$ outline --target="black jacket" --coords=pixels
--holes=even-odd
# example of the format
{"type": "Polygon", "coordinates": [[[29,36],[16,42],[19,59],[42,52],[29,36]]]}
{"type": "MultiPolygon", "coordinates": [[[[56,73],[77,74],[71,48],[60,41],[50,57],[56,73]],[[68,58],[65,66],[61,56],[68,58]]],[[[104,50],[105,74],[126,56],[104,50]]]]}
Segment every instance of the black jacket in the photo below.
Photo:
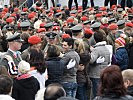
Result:
{"type": "Polygon", "coordinates": [[[35,100],[35,96],[37,92],[40,88],[39,81],[38,83],[37,79],[32,76],[29,78],[19,80],[15,79],[14,81],[12,93],[12,97],[16,100],[35,100]]]}

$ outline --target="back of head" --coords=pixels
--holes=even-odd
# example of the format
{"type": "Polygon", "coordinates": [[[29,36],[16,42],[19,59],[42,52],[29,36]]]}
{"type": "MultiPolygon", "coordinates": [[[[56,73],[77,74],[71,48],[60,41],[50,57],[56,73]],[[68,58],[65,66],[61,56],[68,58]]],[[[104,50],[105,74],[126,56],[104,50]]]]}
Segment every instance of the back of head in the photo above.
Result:
{"type": "Polygon", "coordinates": [[[66,96],[66,95],[65,91],[61,85],[57,84],[52,84],[48,85],[45,91],[44,96],[44,100],[56,100],[61,97],[66,96]]]}
{"type": "Polygon", "coordinates": [[[118,67],[120,66],[112,65],[104,69],[102,73],[101,74],[100,79],[101,79],[99,95],[101,95],[113,93],[117,96],[119,97],[120,96],[124,96],[126,92],[126,91],[123,80],[120,68],[118,67]]]}
{"type": "Polygon", "coordinates": [[[94,33],[94,38],[96,42],[97,43],[103,41],[104,39],[103,33],[100,31],[98,31],[94,33]]]}
{"type": "Polygon", "coordinates": [[[124,81],[129,80],[133,86],[133,69],[128,69],[123,71],[122,70],[122,74],[124,81]]]}
{"type": "Polygon", "coordinates": [[[13,82],[11,78],[5,75],[0,75],[0,94],[9,94],[11,91],[11,87],[13,86],[13,82]]]}

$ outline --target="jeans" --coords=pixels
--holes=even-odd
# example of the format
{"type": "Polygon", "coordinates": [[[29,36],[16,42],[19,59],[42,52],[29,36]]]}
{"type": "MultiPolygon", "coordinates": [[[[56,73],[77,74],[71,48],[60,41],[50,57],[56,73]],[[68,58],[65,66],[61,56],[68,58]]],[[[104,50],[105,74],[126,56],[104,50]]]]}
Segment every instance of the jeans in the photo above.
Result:
{"type": "Polygon", "coordinates": [[[66,96],[74,97],[75,99],[77,88],[77,83],[71,82],[64,82],[66,83],[62,83],[63,87],[64,88],[66,92],[66,96]]]}
{"type": "Polygon", "coordinates": [[[78,85],[76,97],[78,100],[87,100],[87,88],[86,83],[78,83],[78,85]]]}
{"type": "Polygon", "coordinates": [[[98,78],[90,78],[90,79],[92,82],[92,87],[93,97],[95,98],[97,96],[97,92],[100,79],[98,78]]]}

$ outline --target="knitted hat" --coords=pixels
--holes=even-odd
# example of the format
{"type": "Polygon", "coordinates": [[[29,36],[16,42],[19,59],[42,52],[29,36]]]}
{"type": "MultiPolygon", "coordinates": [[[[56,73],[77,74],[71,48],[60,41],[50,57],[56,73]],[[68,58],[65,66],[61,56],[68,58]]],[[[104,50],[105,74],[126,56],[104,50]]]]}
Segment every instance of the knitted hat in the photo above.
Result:
{"type": "Polygon", "coordinates": [[[28,72],[29,70],[30,72],[30,64],[27,62],[23,60],[19,62],[21,63],[18,64],[18,71],[22,74],[24,74],[28,72]]]}
{"type": "Polygon", "coordinates": [[[121,37],[120,37],[116,39],[115,42],[116,43],[120,45],[121,46],[125,46],[126,42],[124,41],[126,40],[121,37]]]}

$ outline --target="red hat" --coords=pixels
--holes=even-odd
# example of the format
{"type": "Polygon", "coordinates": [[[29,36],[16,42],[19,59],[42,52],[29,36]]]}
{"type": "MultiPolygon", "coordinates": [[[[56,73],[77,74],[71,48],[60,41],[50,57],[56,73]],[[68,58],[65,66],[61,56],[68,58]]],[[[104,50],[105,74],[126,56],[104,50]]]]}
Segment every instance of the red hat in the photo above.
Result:
{"type": "Polygon", "coordinates": [[[28,8],[23,8],[23,12],[29,11],[28,10],[28,8]]]}
{"type": "Polygon", "coordinates": [[[128,23],[127,21],[126,26],[133,28],[133,23],[129,22],[128,23]]]}
{"type": "Polygon", "coordinates": [[[97,17],[101,17],[103,15],[100,13],[94,15],[97,17]]]}
{"type": "Polygon", "coordinates": [[[60,10],[60,8],[58,11],[57,9],[57,13],[62,11],[60,10]]]}
{"type": "Polygon", "coordinates": [[[117,7],[116,5],[112,5],[111,9],[113,9],[117,7]]]}
{"type": "Polygon", "coordinates": [[[114,30],[118,28],[118,25],[114,23],[112,24],[110,24],[109,27],[110,30],[114,30]]]}
{"type": "Polygon", "coordinates": [[[91,34],[91,35],[95,33],[91,30],[92,29],[86,28],[84,30],[84,34],[91,34]]]}
{"type": "Polygon", "coordinates": [[[34,14],[30,13],[28,16],[29,19],[34,18],[34,14]]]}
{"type": "Polygon", "coordinates": [[[54,25],[53,30],[60,30],[60,26],[55,26],[54,25]]]}
{"type": "Polygon", "coordinates": [[[68,34],[62,34],[62,39],[70,38],[72,37],[68,34]]]}
{"type": "Polygon", "coordinates": [[[14,8],[14,12],[20,11],[19,10],[19,8],[14,8]]]}
{"type": "Polygon", "coordinates": [[[94,9],[91,7],[87,9],[90,11],[94,9]]]}
{"type": "Polygon", "coordinates": [[[36,31],[39,33],[42,32],[46,32],[46,29],[44,28],[40,28],[36,31]]]}
{"type": "Polygon", "coordinates": [[[16,15],[17,14],[13,13],[9,16],[14,17],[16,17],[16,15]]]}
{"type": "Polygon", "coordinates": [[[116,39],[115,42],[116,43],[120,45],[121,46],[125,46],[126,42],[125,39],[124,39],[121,37],[120,37],[116,39]]]}
{"type": "Polygon", "coordinates": [[[72,16],[76,17],[76,14],[70,14],[70,16],[72,16]]]}
{"type": "Polygon", "coordinates": [[[84,21],[88,20],[88,17],[84,16],[80,18],[82,19],[80,20],[84,21]]]}
{"type": "Polygon", "coordinates": [[[3,11],[7,13],[8,12],[8,8],[4,8],[3,11]]]}
{"type": "Polygon", "coordinates": [[[82,11],[83,10],[78,10],[78,13],[81,13],[82,11]]]}
{"type": "Polygon", "coordinates": [[[47,24],[45,23],[41,23],[40,26],[40,28],[45,28],[43,27],[47,24]]]}
{"type": "Polygon", "coordinates": [[[53,15],[53,13],[49,13],[48,16],[49,17],[53,15]]]}
{"type": "Polygon", "coordinates": [[[13,18],[11,17],[10,17],[6,19],[6,22],[9,23],[13,22],[13,18]]]}
{"type": "Polygon", "coordinates": [[[106,9],[106,7],[101,7],[100,9],[101,11],[105,11],[106,9]]]}
{"type": "Polygon", "coordinates": [[[41,42],[41,38],[35,35],[31,36],[28,38],[28,43],[32,44],[34,44],[32,45],[37,44],[41,42]]]}
{"type": "Polygon", "coordinates": [[[82,10],[82,6],[78,6],[78,10],[82,10]]]}
{"type": "Polygon", "coordinates": [[[67,23],[71,23],[75,21],[74,20],[72,17],[70,17],[67,19],[67,23]]]}

